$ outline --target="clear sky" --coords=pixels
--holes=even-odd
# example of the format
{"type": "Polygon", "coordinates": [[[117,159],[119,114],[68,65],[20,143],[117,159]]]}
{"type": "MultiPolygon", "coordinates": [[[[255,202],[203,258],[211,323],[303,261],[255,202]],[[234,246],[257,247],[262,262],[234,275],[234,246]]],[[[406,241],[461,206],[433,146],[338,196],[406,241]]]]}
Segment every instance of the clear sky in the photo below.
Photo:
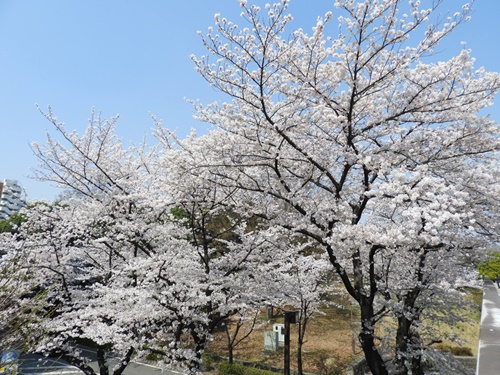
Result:
{"type": "MultiPolygon", "coordinates": [[[[28,199],[53,199],[59,192],[49,184],[37,182],[28,177],[37,163],[29,145],[33,140],[43,144],[46,130],[52,131],[51,126],[39,112],[34,104],[44,108],[50,105],[60,121],[64,122],[69,130],[75,129],[81,132],[86,126],[93,106],[106,117],[119,114],[118,133],[125,143],[139,143],[153,126],[150,114],[162,119],[165,125],[184,136],[194,127],[202,134],[207,128],[192,119],[192,108],[184,99],[200,99],[204,104],[215,100],[218,96],[195,71],[189,55],[193,53],[199,56],[205,52],[196,31],[206,31],[213,23],[213,14],[218,13],[238,23],[240,10],[238,0],[0,0],[0,180],[6,178],[17,179],[27,192],[28,199]]],[[[461,41],[466,41],[476,60],[477,67],[482,66],[491,71],[500,71],[500,0],[475,0],[473,19],[464,25],[441,47],[443,59],[461,50],[461,41]]],[[[295,19],[294,26],[310,30],[318,16],[333,8],[334,0],[292,0],[289,10],[295,19]]],[[[500,105],[489,109],[493,119],[500,121],[500,105]]],[[[451,6],[456,6],[461,0],[445,0],[451,6]]],[[[266,1],[255,1],[262,5],[266,1]]]]}

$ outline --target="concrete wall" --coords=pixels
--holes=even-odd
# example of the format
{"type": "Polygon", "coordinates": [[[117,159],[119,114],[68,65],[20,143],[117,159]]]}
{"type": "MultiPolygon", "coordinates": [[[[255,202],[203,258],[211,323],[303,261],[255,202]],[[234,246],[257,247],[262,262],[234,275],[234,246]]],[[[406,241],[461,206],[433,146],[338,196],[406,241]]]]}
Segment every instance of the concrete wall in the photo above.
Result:
{"type": "MultiPolygon", "coordinates": [[[[362,357],[355,360],[347,367],[345,375],[369,375],[371,374],[368,367],[364,357],[362,357]]],[[[238,360],[234,360],[234,362],[250,367],[254,367],[279,373],[283,373],[283,368],[262,364],[238,360]]],[[[474,370],[476,369],[477,357],[455,357],[455,359],[459,360],[467,369],[474,370]]],[[[215,355],[211,355],[215,361],[227,360],[227,358],[225,357],[215,355]]],[[[297,375],[297,371],[291,369],[291,375],[297,375]]],[[[314,374],[304,373],[304,375],[312,375],[314,374]]]]}
{"type": "MultiPolygon", "coordinates": [[[[346,370],[346,375],[367,375],[371,374],[364,358],[359,358],[350,364],[346,370]]],[[[465,368],[475,371],[477,363],[477,357],[453,357],[459,361],[463,364],[465,368]]]]}
{"type": "Polygon", "coordinates": [[[455,359],[459,360],[466,368],[471,369],[475,371],[476,370],[477,362],[477,357],[459,357],[455,356],[455,359]]]}

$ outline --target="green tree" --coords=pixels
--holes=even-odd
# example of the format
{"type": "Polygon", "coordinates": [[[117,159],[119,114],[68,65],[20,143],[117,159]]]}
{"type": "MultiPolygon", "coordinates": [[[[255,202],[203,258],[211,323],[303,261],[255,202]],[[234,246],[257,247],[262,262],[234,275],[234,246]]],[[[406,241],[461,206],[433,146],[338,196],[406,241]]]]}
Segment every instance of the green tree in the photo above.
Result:
{"type": "Polygon", "coordinates": [[[488,253],[488,258],[479,265],[479,271],[482,276],[488,276],[491,280],[495,280],[498,275],[500,275],[500,252],[492,251],[488,253]]]}
{"type": "Polygon", "coordinates": [[[0,233],[11,233],[13,234],[17,232],[17,228],[24,220],[25,222],[25,217],[20,213],[15,213],[8,218],[9,219],[1,220],[0,223],[0,233]]]}

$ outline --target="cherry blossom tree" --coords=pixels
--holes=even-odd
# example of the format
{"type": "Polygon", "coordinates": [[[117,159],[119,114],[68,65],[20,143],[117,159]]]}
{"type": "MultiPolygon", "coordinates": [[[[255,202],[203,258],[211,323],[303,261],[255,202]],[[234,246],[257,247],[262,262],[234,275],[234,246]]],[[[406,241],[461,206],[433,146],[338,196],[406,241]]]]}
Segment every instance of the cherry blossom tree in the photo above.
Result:
{"type": "MultiPolygon", "coordinates": [[[[25,219],[12,241],[2,243],[14,253],[21,253],[32,268],[31,283],[47,294],[44,319],[39,319],[18,332],[19,336],[31,337],[29,350],[49,355],[57,355],[78,367],[86,374],[95,374],[88,352],[82,350],[82,345],[95,350],[100,374],[121,374],[134,355],[140,355],[143,348],[150,347],[170,332],[180,319],[189,320],[192,313],[188,311],[183,315],[161,308],[160,300],[170,298],[165,294],[170,293],[172,305],[178,304],[189,285],[189,277],[195,277],[199,269],[191,256],[193,247],[184,239],[186,230],[177,224],[169,211],[174,205],[168,194],[151,191],[151,176],[158,172],[155,168],[154,152],[145,147],[125,149],[114,133],[116,118],[106,122],[93,113],[85,134],[81,135],[66,130],[49,109],[45,115],[57,130],[55,135],[47,134],[47,143],[43,146],[34,143],[33,148],[41,163],[37,173],[40,179],[51,181],[66,189],[66,196],[60,202],[53,204],[37,204],[24,211],[25,219]],[[162,275],[164,271],[179,275],[174,283],[165,291],[162,275]],[[11,243],[21,243],[16,249],[11,243]],[[36,335],[30,333],[35,328],[36,335]]],[[[182,355],[181,351],[172,350],[171,357],[182,355]]],[[[189,349],[184,354],[189,358],[189,349]]]]}
{"type": "Polygon", "coordinates": [[[2,307],[0,309],[0,330],[2,338],[0,345],[0,351],[6,351],[15,349],[21,352],[28,346],[26,342],[29,337],[38,331],[34,330],[27,336],[20,339],[18,333],[28,325],[32,325],[45,315],[44,307],[46,302],[46,293],[37,290],[36,280],[32,277],[32,267],[29,263],[22,249],[23,243],[20,241],[14,241],[11,234],[17,230],[15,225],[6,225],[8,231],[0,234],[0,302],[2,307]]]}
{"type": "Polygon", "coordinates": [[[35,284],[48,293],[48,318],[37,322],[38,333],[29,347],[32,351],[59,356],[78,367],[87,374],[94,374],[89,357],[81,348],[83,344],[96,350],[100,374],[121,374],[133,357],[152,351],[165,353],[165,361],[170,365],[184,364],[191,370],[196,370],[205,347],[211,339],[211,334],[225,319],[241,311],[267,303],[274,297],[268,279],[259,276],[268,269],[260,266],[273,250],[274,232],[258,231],[254,217],[230,212],[237,200],[234,190],[222,188],[190,168],[192,158],[177,141],[178,148],[172,148],[166,129],[157,134],[160,146],[151,148],[144,146],[125,149],[115,133],[116,119],[102,120],[94,113],[84,134],[67,131],[50,110],[45,115],[57,130],[54,135],[48,134],[46,145],[33,144],[33,148],[40,161],[38,175],[40,179],[52,181],[67,190],[63,200],[54,204],[38,204],[23,213],[26,219],[13,239],[22,243],[23,253],[33,267],[35,284]],[[185,344],[186,336],[194,340],[194,345],[185,344]]]}
{"type": "Polygon", "coordinates": [[[114,133],[116,119],[104,121],[94,114],[84,135],[68,132],[49,110],[45,117],[53,123],[57,132],[55,137],[48,134],[45,147],[34,143],[33,148],[41,163],[39,177],[56,183],[67,190],[67,197],[57,204],[39,204],[25,211],[27,221],[20,226],[18,239],[23,241],[23,250],[34,268],[39,287],[49,294],[46,310],[50,311],[49,318],[38,324],[40,336],[34,338],[30,350],[46,354],[60,356],[89,375],[96,371],[89,365],[91,359],[81,346],[90,347],[95,350],[100,374],[121,374],[133,356],[160,333],[163,327],[159,322],[171,323],[173,318],[168,314],[153,314],[159,289],[153,288],[160,265],[175,259],[180,251],[189,254],[189,244],[179,237],[183,230],[170,219],[168,196],[161,202],[151,200],[148,181],[155,163],[146,164],[146,150],[133,148],[126,150],[114,133]]]}
{"type": "Polygon", "coordinates": [[[498,126],[484,113],[500,87],[500,76],[475,67],[470,50],[464,49],[446,61],[437,61],[440,42],[471,15],[468,3],[455,12],[446,12],[444,0],[431,1],[427,6],[419,1],[382,0],[368,1],[337,0],[333,11],[318,19],[310,35],[303,30],[285,31],[293,16],[287,14],[288,0],[267,7],[265,15],[258,6],[242,1],[242,27],[216,14],[216,26],[201,37],[208,54],[193,59],[200,74],[215,88],[227,95],[230,101],[206,106],[195,103],[197,118],[216,127],[212,133],[197,140],[197,166],[208,179],[227,189],[238,189],[253,197],[240,202],[243,208],[267,220],[269,226],[277,226],[305,236],[324,250],[347,291],[359,304],[361,323],[359,340],[372,374],[420,374],[425,345],[419,333],[423,314],[429,303],[442,297],[477,255],[487,244],[498,240],[498,151],[498,126]],[[389,356],[385,356],[375,333],[383,318],[390,316],[396,320],[395,346],[389,356]],[[331,26],[333,18],[340,20],[338,30],[331,26]]]}
{"type": "Polygon", "coordinates": [[[210,339],[211,333],[232,316],[255,310],[264,304],[273,302],[280,294],[267,274],[274,271],[274,262],[263,263],[276,251],[275,238],[277,234],[259,229],[259,218],[249,212],[234,210],[240,206],[238,202],[248,198],[233,188],[228,188],[213,182],[214,176],[208,177],[205,172],[193,167],[194,154],[199,155],[204,150],[196,150],[196,134],[184,140],[177,139],[175,135],[157,123],[156,137],[163,147],[160,157],[165,173],[154,181],[158,190],[166,189],[175,196],[178,211],[190,233],[189,241],[195,250],[197,261],[203,268],[205,274],[199,278],[200,287],[203,291],[205,302],[200,308],[205,314],[205,320],[196,326],[188,327],[195,343],[195,350],[199,356],[210,339]]]}

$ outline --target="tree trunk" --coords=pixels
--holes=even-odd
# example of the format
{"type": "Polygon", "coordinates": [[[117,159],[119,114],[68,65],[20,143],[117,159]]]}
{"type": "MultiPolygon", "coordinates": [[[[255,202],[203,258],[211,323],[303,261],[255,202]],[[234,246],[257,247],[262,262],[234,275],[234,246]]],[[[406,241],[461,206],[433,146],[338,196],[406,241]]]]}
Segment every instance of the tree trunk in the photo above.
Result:
{"type": "Polygon", "coordinates": [[[267,311],[267,319],[269,320],[273,318],[273,305],[268,305],[267,308],[266,313],[267,311]]]}
{"type": "Polygon", "coordinates": [[[297,354],[297,369],[298,375],[303,375],[303,370],[302,351],[302,341],[300,340],[298,341],[297,354]]]}
{"type": "Polygon", "coordinates": [[[407,291],[405,295],[401,299],[403,303],[403,310],[401,314],[398,318],[398,324],[396,338],[396,350],[394,362],[397,370],[396,375],[407,375],[409,370],[407,364],[411,365],[411,373],[414,375],[423,375],[423,370],[421,365],[422,357],[420,353],[422,349],[422,341],[418,332],[415,328],[414,323],[420,321],[420,316],[421,310],[415,307],[418,299],[422,290],[420,285],[425,285],[423,270],[424,270],[428,249],[423,249],[418,257],[418,263],[415,274],[416,278],[415,283],[415,287],[407,291]]]}
{"type": "Polygon", "coordinates": [[[408,341],[410,340],[411,332],[410,334],[411,321],[404,316],[404,314],[398,318],[398,324],[396,336],[395,355],[394,361],[395,367],[395,375],[408,375],[408,370],[405,364],[408,360],[408,341]]]}
{"type": "Polygon", "coordinates": [[[360,299],[361,315],[361,331],[359,335],[359,340],[367,362],[368,367],[373,375],[389,375],[384,361],[376,347],[375,343],[374,320],[374,313],[372,304],[365,298],[360,299]]]}
{"type": "Polygon", "coordinates": [[[131,347],[126,354],[124,358],[121,359],[121,362],[119,367],[114,370],[113,375],[121,375],[124,371],[130,362],[132,356],[135,350],[133,347],[131,347]]]}
{"type": "Polygon", "coordinates": [[[412,375],[424,375],[424,370],[422,366],[422,356],[420,355],[416,355],[418,356],[414,356],[411,361],[412,365],[412,375]]]}
{"type": "Polygon", "coordinates": [[[396,339],[396,354],[394,362],[396,366],[396,375],[406,375],[410,372],[405,363],[411,365],[411,375],[424,375],[424,371],[422,365],[422,356],[419,351],[422,349],[422,341],[419,334],[412,327],[412,323],[413,321],[404,317],[400,317],[398,320],[398,327],[396,339]]]}
{"type": "Polygon", "coordinates": [[[105,356],[105,350],[102,348],[100,346],[97,350],[96,355],[97,353],[97,359],[99,370],[99,374],[102,375],[109,375],[108,366],[107,368],[105,356]]]}
{"type": "MultiPolygon", "coordinates": [[[[415,330],[413,324],[410,327],[410,336],[411,349],[413,352],[411,356],[411,373],[414,375],[424,375],[424,369],[422,365],[422,350],[424,349],[423,345],[423,341],[420,336],[419,332],[415,330]]],[[[419,317],[416,321],[420,321],[419,317]]]]}
{"type": "Polygon", "coordinates": [[[359,251],[353,255],[354,281],[354,285],[351,281],[345,270],[339,263],[336,258],[334,249],[327,243],[326,248],[330,261],[345,287],[347,292],[356,300],[360,308],[361,329],[358,338],[368,366],[373,375],[389,375],[386,365],[382,357],[375,344],[375,330],[376,318],[374,310],[374,296],[377,292],[374,267],[375,262],[374,257],[378,247],[373,246],[370,252],[369,295],[363,294],[363,282],[362,265],[359,251]]]}
{"type": "Polygon", "coordinates": [[[191,335],[194,341],[195,347],[195,359],[191,360],[189,364],[189,367],[190,373],[197,373],[200,367],[201,359],[203,352],[204,354],[205,347],[207,343],[207,340],[205,335],[199,335],[193,330],[192,329],[191,334],[191,335]]]}
{"type": "Polygon", "coordinates": [[[308,301],[302,301],[301,305],[301,309],[298,327],[298,335],[297,358],[297,365],[298,375],[303,375],[303,370],[302,351],[308,319],[308,301]]]}
{"type": "Polygon", "coordinates": [[[418,332],[414,328],[413,323],[420,321],[420,313],[414,309],[415,303],[420,291],[417,287],[406,295],[404,301],[403,313],[398,318],[398,324],[396,337],[395,354],[394,362],[397,370],[396,375],[407,375],[409,370],[405,364],[411,364],[411,373],[414,375],[423,375],[423,371],[421,363],[422,357],[419,351],[422,349],[422,341],[418,332]]]}
{"type": "Polygon", "coordinates": [[[228,345],[228,360],[230,364],[233,364],[233,347],[232,345],[228,345]]]}
{"type": "Polygon", "coordinates": [[[51,356],[58,357],[78,368],[86,375],[96,375],[96,373],[92,367],[91,367],[80,358],[74,357],[65,352],[59,351],[55,351],[51,352],[51,356]]]}

